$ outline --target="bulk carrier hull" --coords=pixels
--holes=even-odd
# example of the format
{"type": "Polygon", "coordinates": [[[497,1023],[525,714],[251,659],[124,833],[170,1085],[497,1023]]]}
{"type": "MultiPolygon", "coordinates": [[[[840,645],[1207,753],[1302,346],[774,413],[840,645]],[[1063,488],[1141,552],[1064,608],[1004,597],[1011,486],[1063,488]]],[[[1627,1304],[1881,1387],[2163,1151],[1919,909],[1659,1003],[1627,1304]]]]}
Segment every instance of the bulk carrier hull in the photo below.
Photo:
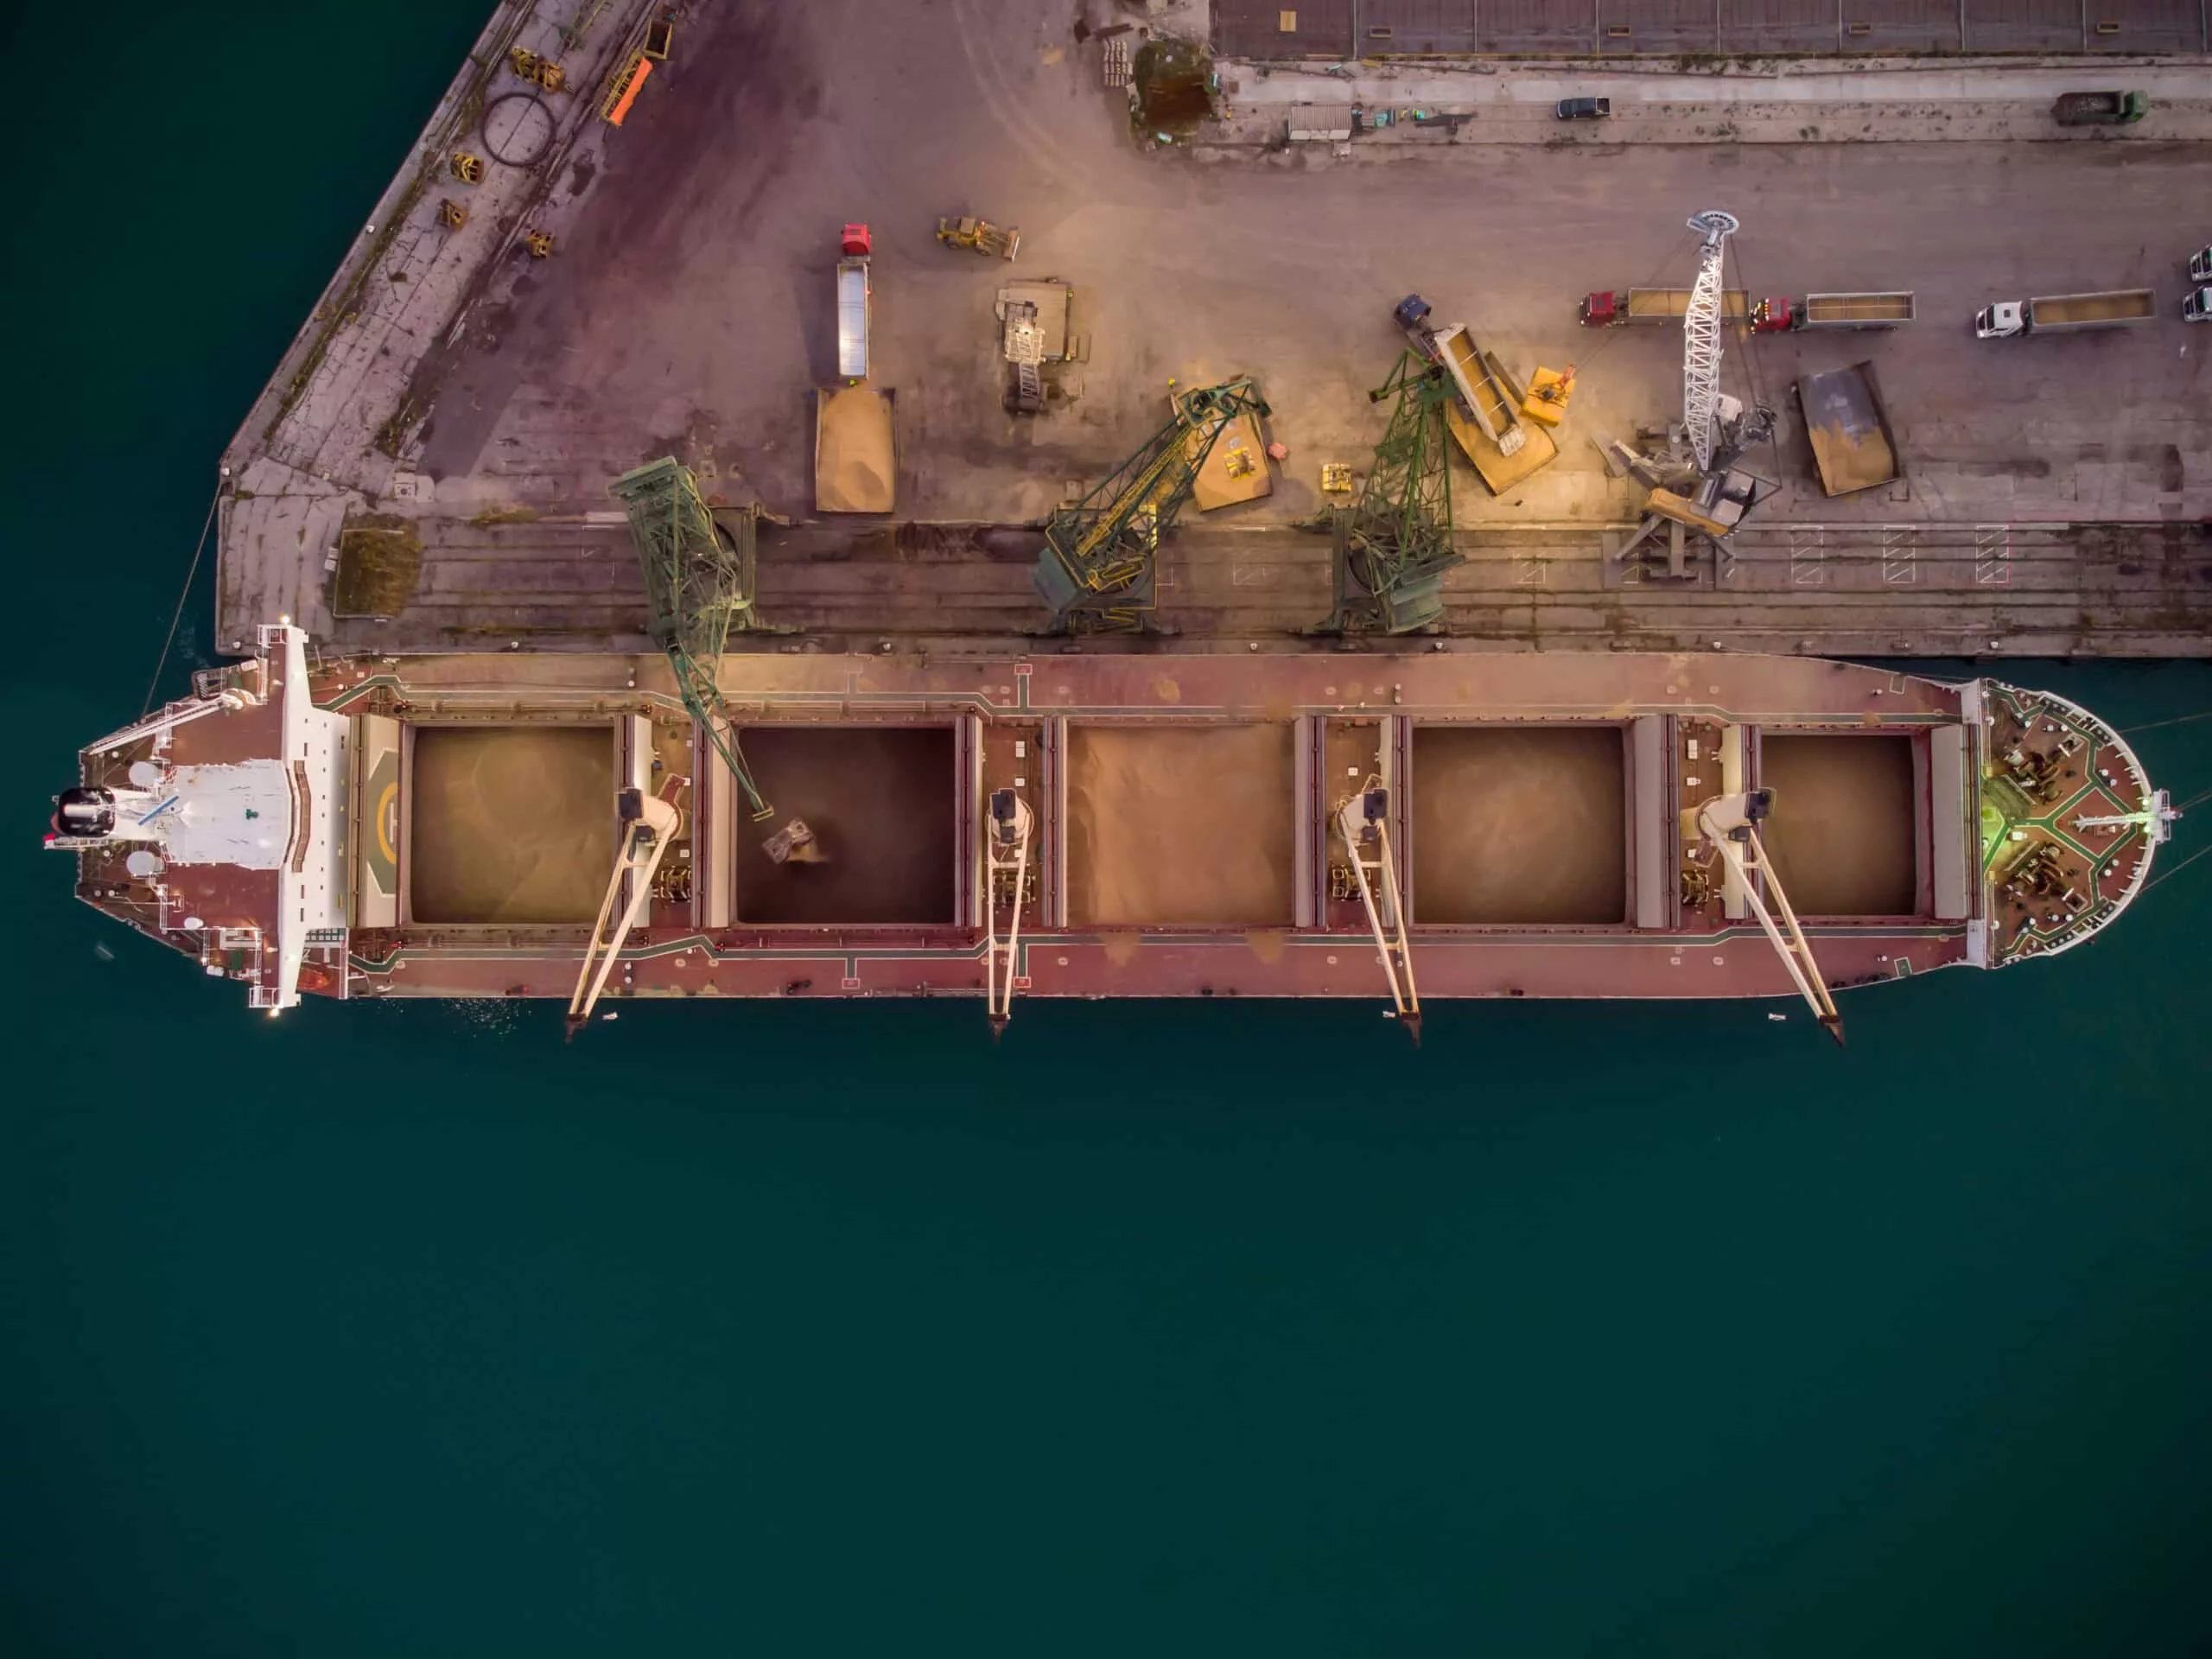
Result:
{"type": "Polygon", "coordinates": [[[1821,984],[1837,989],[1962,963],[1991,968],[2073,948],[2112,920],[2143,886],[2169,814],[2121,738],[2070,702],[1982,679],[1956,684],[1825,660],[1729,654],[1037,655],[960,662],[796,653],[726,657],[721,693],[775,819],[756,823],[658,656],[461,655],[316,662],[296,627],[272,626],[251,662],[203,676],[194,696],[88,747],[50,844],[78,854],[79,896],[281,1011],[305,996],[570,997],[603,895],[636,922],[613,945],[606,997],[992,995],[993,1014],[1032,996],[1391,997],[1394,955],[1422,997],[1770,997],[1803,989],[1758,917],[1785,887],[1821,984]],[[1718,855],[1702,807],[1768,790],[1764,869],[1741,876],[1718,855]],[[670,800],[677,815],[650,878],[614,876],[642,793],[670,800]],[[1344,806],[1357,799],[1392,849],[1391,869],[1357,868],[1344,806]],[[761,838],[793,817],[810,826],[814,861],[771,861],[761,838]],[[1019,865],[1007,856],[1012,810],[1024,826],[1019,865]]]}

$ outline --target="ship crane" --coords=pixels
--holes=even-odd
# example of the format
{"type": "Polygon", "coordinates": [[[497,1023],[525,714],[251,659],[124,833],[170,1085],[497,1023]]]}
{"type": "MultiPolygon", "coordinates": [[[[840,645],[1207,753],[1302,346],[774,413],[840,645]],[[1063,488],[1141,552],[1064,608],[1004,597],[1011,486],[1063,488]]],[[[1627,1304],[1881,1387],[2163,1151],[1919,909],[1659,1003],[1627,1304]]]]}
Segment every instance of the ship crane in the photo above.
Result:
{"type": "Polygon", "coordinates": [[[1407,932],[1402,890],[1388,829],[1389,792],[1371,776],[1362,788],[1341,804],[1336,812],[1336,828],[1344,845],[1359,894],[1390,989],[1395,1014],[1418,1046],[1421,1029],[1421,1012],[1407,932]]]}
{"type": "Polygon", "coordinates": [[[681,819],[672,797],[690,781],[680,777],[669,779],[659,794],[650,795],[637,788],[624,788],[618,796],[618,812],[623,827],[620,849],[594,926],[566,1016],[565,1031],[570,1039],[588,1022],[628,935],[652,896],[654,879],[681,819]]]}
{"type": "Polygon", "coordinates": [[[1719,391],[1726,243],[1741,227],[1735,215],[1715,209],[1693,214],[1687,225],[1701,237],[1697,274],[1685,307],[1683,321],[1682,418],[1679,436],[1661,451],[1638,455],[1616,442],[1610,450],[1649,491],[1638,529],[1613,555],[1624,562],[1657,537],[1666,538],[1666,578],[1688,580],[1687,553],[1692,535],[1718,559],[1726,550],[1726,539],[1773,486],[1735,467],[1744,454],[1772,435],[1775,413],[1762,404],[1748,408],[1719,391]]]}
{"type": "Polygon", "coordinates": [[[1465,561],[1453,546],[1445,408],[1455,393],[1443,367],[1414,353],[1405,352],[1382,387],[1370,392],[1370,402],[1395,401],[1357,505],[1333,516],[1333,610],[1320,632],[1405,633],[1438,622],[1445,612],[1440,587],[1444,575],[1465,561]]]}
{"type": "Polygon", "coordinates": [[[1698,810],[1696,822],[1701,833],[1717,847],[1726,865],[1732,884],[1749,905],[1797,989],[1820,1022],[1840,1046],[1844,1039],[1841,1019],[1778,877],[1764,849],[1757,826],[1771,812],[1773,791],[1768,788],[1710,798],[1698,810]]]}
{"type": "Polygon", "coordinates": [[[1033,826],[1033,809],[1011,789],[1001,789],[989,798],[987,830],[987,996],[990,1026],[995,1039],[1002,1033],[1009,1020],[1011,1000],[1019,957],[1020,914],[1027,897],[1028,861],[1033,826]],[[1003,942],[998,926],[1002,887],[1007,914],[1003,942]]]}
{"type": "Polygon", "coordinates": [[[1052,632],[1134,632],[1143,629],[1154,606],[1156,549],[1195,488],[1198,474],[1224,431],[1242,415],[1265,417],[1270,411],[1248,379],[1174,394],[1170,418],[1141,448],[1085,495],[1052,513],[1032,579],[1037,593],[1052,612],[1052,632]]]}
{"type": "MultiPolygon", "coordinates": [[[[719,664],[730,632],[762,629],[753,597],[757,511],[745,513],[734,531],[715,518],[702,495],[694,473],[672,457],[664,457],[620,476],[609,488],[625,509],[649,602],[648,635],[668,658],[683,707],[731,772],[755,823],[771,818],[774,810],[758,788],[727,715],[719,690],[719,664]]],[[[812,839],[796,820],[766,843],[771,858],[780,864],[794,846],[812,839]]]]}

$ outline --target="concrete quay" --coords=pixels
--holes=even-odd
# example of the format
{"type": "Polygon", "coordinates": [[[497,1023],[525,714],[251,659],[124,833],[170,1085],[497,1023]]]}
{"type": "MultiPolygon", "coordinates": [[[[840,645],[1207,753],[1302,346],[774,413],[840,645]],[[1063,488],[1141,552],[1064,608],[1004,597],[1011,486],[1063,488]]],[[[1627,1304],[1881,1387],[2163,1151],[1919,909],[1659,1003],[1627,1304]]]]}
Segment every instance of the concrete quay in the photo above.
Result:
{"type": "MultiPolygon", "coordinates": [[[[1535,124],[1560,68],[1358,67],[1427,95],[1435,76],[1529,133],[1513,147],[1451,138],[1330,148],[1147,147],[1065,12],[1026,0],[957,0],[939,10],[740,0],[679,19],[676,48],[620,132],[595,118],[588,93],[542,99],[556,120],[537,160],[486,180],[466,230],[436,229],[442,157],[480,131],[512,42],[567,53],[580,83],[617,60],[644,8],[609,7],[573,48],[558,36],[568,9],[507,4],[226,458],[218,641],[283,613],[345,650],[632,648],[643,623],[635,569],[607,482],[645,458],[677,453],[729,505],[757,500],[793,524],[762,540],[761,608],[799,634],[761,637],[764,650],[885,639],[949,650],[1039,626],[1024,568],[1043,514],[1137,447],[1164,417],[1167,386],[1253,374],[1288,452],[1268,499],[1186,522],[1162,552],[1164,650],[1209,640],[1290,650],[1325,608],[1326,541],[1294,527],[1321,507],[1320,461],[1363,461],[1382,427],[1367,397],[1399,348],[1389,308],[1416,290],[1518,369],[1574,363],[1579,385],[1558,461],[1503,499],[1456,468],[1454,511],[1471,562],[1446,588],[1452,632],[1465,648],[1770,648],[1840,654],[2200,655],[2212,567],[2212,397],[2201,340],[2177,316],[2187,252],[2212,237],[2176,209],[2212,200],[2212,146],[2152,131],[2031,144],[1978,137],[1859,143],[1640,140],[1619,116],[1600,138],[1535,124]],[[1593,440],[1666,419],[1679,403],[1679,340],[1665,329],[1580,330],[1574,307],[1587,289],[1689,280],[1688,213],[1714,206],[1740,215],[1731,283],[1764,293],[1912,288],[1921,320],[1894,334],[1764,337],[1730,343],[1726,384],[1783,414],[1777,445],[1753,462],[1781,486],[1723,569],[1681,588],[1630,582],[1605,554],[1637,509],[1633,486],[1607,474],[1593,440]],[[833,378],[830,267],[845,220],[874,226],[876,378],[898,397],[899,522],[817,519],[812,510],[810,395],[833,378]],[[930,227],[945,212],[977,212],[1024,231],[1018,274],[1065,278],[1090,350],[1043,416],[1007,413],[991,304],[1009,268],[937,246],[930,227]],[[1865,359],[1876,363],[1906,474],[1892,488],[1830,500],[1815,482],[1789,391],[1797,375],[1865,359]],[[1967,318],[1991,298],[2131,284],[2158,290],[2158,321],[2101,335],[1978,342],[1967,318]],[[332,615],[327,582],[342,526],[370,511],[410,524],[423,547],[413,595],[387,620],[332,615]],[[530,227],[555,236],[551,257],[530,258],[518,239],[530,227]]],[[[1887,72],[1953,109],[2048,110],[2044,66],[1959,67],[1887,72]]],[[[1835,79],[1640,71],[1654,123],[1682,118],[1671,94],[1757,86],[1738,108],[1830,106],[1771,92],[1835,79]]],[[[1284,73],[1225,64],[1233,122],[1294,85],[1284,73]]]]}

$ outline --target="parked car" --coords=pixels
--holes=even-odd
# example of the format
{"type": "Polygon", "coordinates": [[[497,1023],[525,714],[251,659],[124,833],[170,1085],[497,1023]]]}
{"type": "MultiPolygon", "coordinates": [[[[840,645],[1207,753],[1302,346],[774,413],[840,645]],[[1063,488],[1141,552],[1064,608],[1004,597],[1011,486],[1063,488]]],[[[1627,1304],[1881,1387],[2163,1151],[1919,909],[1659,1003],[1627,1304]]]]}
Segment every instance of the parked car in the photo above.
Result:
{"type": "Polygon", "coordinates": [[[1555,107],[1555,117],[1561,120],[1577,120],[1605,118],[1610,116],[1610,99],[1606,98],[1585,97],[1559,100],[1555,107]]]}

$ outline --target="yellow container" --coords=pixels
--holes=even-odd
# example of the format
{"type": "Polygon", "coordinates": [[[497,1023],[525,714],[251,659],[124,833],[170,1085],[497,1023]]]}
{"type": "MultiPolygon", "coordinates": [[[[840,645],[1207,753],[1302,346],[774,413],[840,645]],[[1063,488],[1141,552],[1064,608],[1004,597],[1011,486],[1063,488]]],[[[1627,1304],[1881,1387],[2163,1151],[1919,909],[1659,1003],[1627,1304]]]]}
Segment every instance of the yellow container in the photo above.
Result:
{"type": "Polygon", "coordinates": [[[1525,417],[1554,427],[1563,420],[1573,385],[1573,370],[1555,371],[1540,366],[1533,373],[1527,395],[1521,407],[1525,417]]]}

